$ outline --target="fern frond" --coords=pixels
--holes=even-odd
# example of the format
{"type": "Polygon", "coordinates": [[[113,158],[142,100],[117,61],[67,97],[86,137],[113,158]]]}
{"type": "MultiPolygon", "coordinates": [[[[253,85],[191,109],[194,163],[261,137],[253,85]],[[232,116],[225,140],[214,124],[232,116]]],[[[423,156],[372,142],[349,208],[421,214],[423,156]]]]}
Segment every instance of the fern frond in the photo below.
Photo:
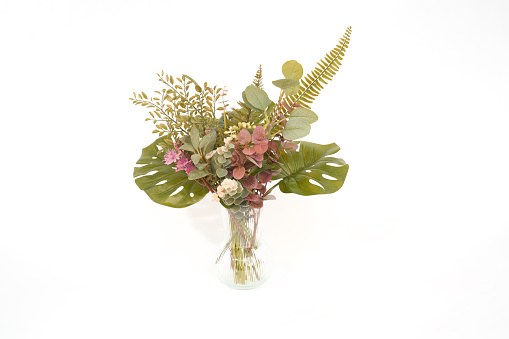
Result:
{"type": "Polygon", "coordinates": [[[317,65],[313,71],[301,79],[301,85],[298,93],[286,98],[287,103],[290,105],[297,103],[309,109],[311,105],[323,88],[323,85],[328,84],[339,69],[341,65],[340,60],[342,60],[345,52],[349,45],[351,32],[351,27],[348,27],[344,35],[339,41],[338,45],[329,52],[324,58],[317,62],[317,65]]]}
{"type": "Polygon", "coordinates": [[[257,87],[261,89],[263,89],[262,78],[262,66],[260,65],[257,72],[256,73],[255,77],[252,84],[257,87]]]}

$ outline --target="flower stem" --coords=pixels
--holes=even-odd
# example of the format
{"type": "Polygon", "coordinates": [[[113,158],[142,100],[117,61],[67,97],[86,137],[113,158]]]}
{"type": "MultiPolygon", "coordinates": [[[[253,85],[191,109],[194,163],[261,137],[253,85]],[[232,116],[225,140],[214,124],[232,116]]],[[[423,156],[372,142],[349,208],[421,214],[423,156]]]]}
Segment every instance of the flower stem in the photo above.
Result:
{"type": "Polygon", "coordinates": [[[274,188],[275,189],[281,182],[281,180],[273,186],[268,190],[265,192],[264,197],[270,194],[274,188]]]}
{"type": "Polygon", "coordinates": [[[228,210],[228,212],[230,215],[232,219],[233,219],[238,231],[242,237],[247,247],[249,244],[246,237],[244,233],[240,227],[237,220],[231,210],[228,210]]]}

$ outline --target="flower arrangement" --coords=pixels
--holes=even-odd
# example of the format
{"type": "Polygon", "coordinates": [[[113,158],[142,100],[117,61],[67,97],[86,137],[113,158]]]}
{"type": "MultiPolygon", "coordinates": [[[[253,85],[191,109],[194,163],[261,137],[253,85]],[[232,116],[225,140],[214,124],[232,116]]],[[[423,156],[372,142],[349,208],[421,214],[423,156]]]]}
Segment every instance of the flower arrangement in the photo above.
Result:
{"type": "MultiPolygon", "coordinates": [[[[162,72],[157,76],[166,87],[151,97],[142,92],[129,99],[135,104],[151,109],[148,121],[152,121],[159,137],[150,145],[144,148],[134,170],[135,183],[154,201],[165,206],[180,208],[189,206],[199,201],[208,193],[228,211],[232,231],[229,244],[232,253],[236,251],[232,244],[236,244],[246,250],[237,256],[231,255],[232,259],[244,263],[257,245],[255,240],[256,226],[252,231],[246,226],[266,201],[276,199],[271,193],[278,185],[281,192],[303,195],[330,194],[342,188],[349,166],[341,159],[330,156],[340,150],[336,144],[321,145],[305,141],[296,141],[308,135],[312,124],[318,120],[317,114],[309,107],[338,70],[350,39],[350,26],[337,45],[320,61],[313,71],[303,77],[303,67],[295,60],[286,61],[282,67],[283,79],[272,81],[273,85],[281,89],[277,101],[272,101],[263,89],[261,65],[251,85],[246,87],[237,108],[230,108],[225,98],[227,90],[216,86],[200,85],[192,78],[186,75],[176,78],[162,72]]],[[[240,274],[234,274],[237,283],[250,280],[247,270],[258,276],[257,271],[241,265],[240,274]]]]}

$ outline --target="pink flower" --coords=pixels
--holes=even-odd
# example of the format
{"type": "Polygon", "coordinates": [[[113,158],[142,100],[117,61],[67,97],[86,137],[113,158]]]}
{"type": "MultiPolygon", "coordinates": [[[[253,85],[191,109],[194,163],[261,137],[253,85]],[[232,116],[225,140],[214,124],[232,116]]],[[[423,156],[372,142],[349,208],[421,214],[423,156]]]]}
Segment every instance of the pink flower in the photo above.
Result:
{"type": "Polygon", "coordinates": [[[175,162],[179,157],[179,156],[175,150],[167,150],[166,154],[164,154],[164,163],[167,165],[169,165],[175,162]]]}
{"type": "Polygon", "coordinates": [[[188,175],[192,170],[196,168],[192,161],[186,157],[184,155],[177,160],[177,171],[185,170],[188,175]]]}
{"type": "Polygon", "coordinates": [[[194,162],[190,161],[186,164],[185,168],[186,174],[189,174],[192,170],[196,169],[196,166],[192,163],[194,162]]]}

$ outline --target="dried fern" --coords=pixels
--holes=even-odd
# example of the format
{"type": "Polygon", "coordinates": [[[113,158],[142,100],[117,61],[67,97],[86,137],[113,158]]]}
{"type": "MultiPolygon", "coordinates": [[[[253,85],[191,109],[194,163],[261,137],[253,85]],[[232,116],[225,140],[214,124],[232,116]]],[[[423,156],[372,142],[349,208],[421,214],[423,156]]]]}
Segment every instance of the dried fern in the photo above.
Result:
{"type": "Polygon", "coordinates": [[[257,87],[261,89],[263,89],[262,76],[262,66],[260,65],[257,72],[256,73],[255,77],[252,84],[257,87]]]}
{"type": "Polygon", "coordinates": [[[311,104],[315,100],[319,93],[323,88],[323,84],[327,84],[327,81],[331,81],[333,77],[341,65],[339,61],[343,59],[344,53],[350,41],[351,27],[348,27],[345,34],[343,36],[336,47],[326,54],[325,58],[320,60],[313,71],[302,79],[300,88],[297,94],[287,97],[286,100],[288,104],[297,103],[309,109],[311,104]]]}

